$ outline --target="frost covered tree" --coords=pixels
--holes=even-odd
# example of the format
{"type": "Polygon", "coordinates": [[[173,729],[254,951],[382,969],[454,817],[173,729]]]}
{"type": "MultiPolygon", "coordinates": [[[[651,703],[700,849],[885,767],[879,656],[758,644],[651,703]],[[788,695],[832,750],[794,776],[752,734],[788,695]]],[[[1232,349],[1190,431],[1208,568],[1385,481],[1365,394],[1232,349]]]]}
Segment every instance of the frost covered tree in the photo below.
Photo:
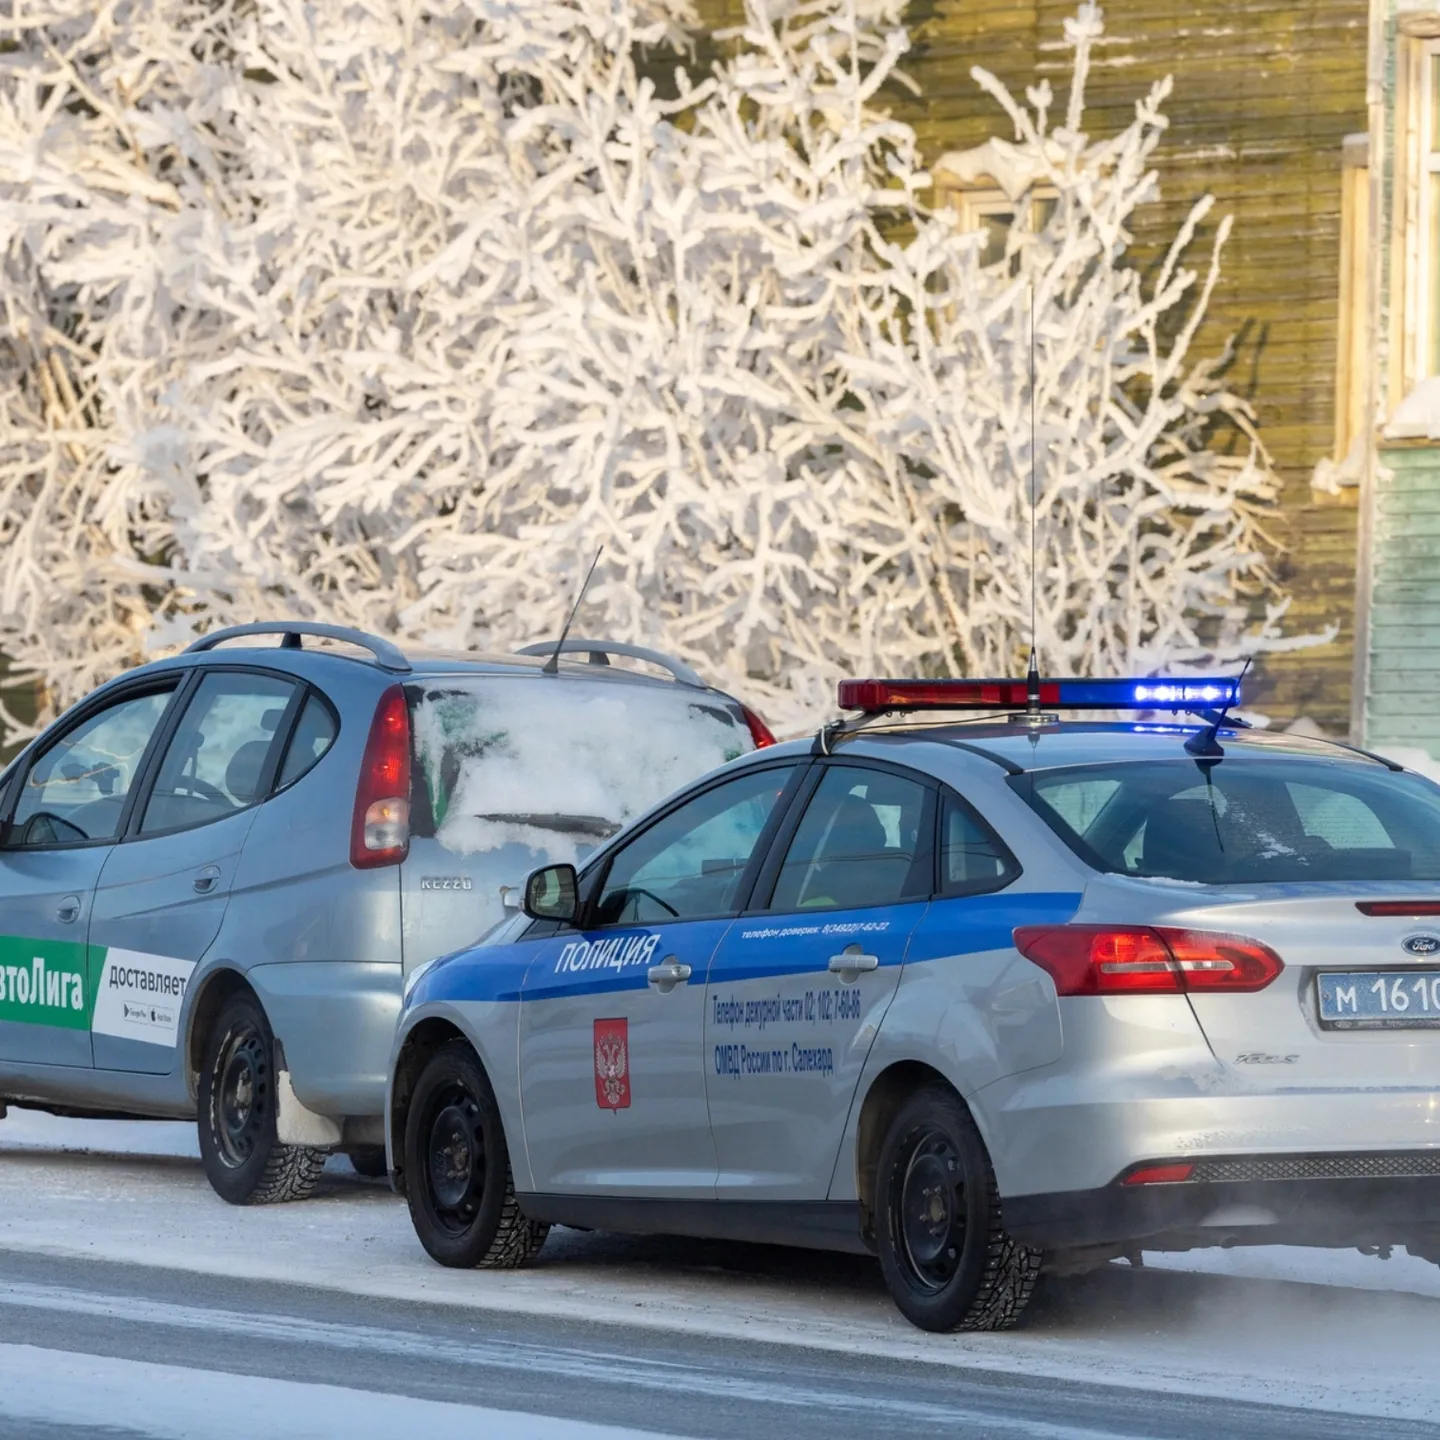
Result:
{"type": "Polygon", "coordinates": [[[1154,197],[1165,86],[1140,99],[1132,125],[1110,138],[1085,133],[1083,89],[1100,14],[1086,5],[1066,30],[1075,65],[1062,116],[1043,83],[1020,100],[978,71],[1012,140],[992,142],[1017,195],[1042,182],[1060,198],[1040,235],[1016,226],[1001,265],[923,203],[930,181],[913,132],[883,105],[906,49],[898,0],[751,0],[725,59],[703,74],[687,58],[680,0],[148,0],[96,9],[85,0],[32,0],[12,10],[0,66],[0,573],[0,647],[43,678],[57,704],[124,664],[217,624],[286,613],[338,620],[433,643],[501,648],[549,634],[596,546],[606,549],[578,628],[663,645],[796,726],[829,708],[838,675],[879,670],[973,673],[1014,668],[1030,636],[1030,475],[1035,470],[1037,640],[1049,671],[1153,668],[1276,646],[1282,603],[1265,569],[1262,521],[1275,484],[1249,412],[1190,347],[1215,278],[1224,225],[1198,274],[1183,263],[1208,206],[1198,205],[1151,283],[1128,261],[1134,212],[1154,197]]]}

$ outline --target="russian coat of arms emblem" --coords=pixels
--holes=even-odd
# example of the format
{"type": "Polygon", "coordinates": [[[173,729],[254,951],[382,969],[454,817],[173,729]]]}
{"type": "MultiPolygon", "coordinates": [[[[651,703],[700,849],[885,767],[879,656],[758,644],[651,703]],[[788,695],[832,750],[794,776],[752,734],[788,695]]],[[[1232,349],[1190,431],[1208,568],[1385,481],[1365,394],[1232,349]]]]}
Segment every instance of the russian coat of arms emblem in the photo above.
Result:
{"type": "Polygon", "coordinates": [[[596,1096],[598,1107],[614,1111],[631,1106],[631,1094],[629,1072],[628,1023],[627,1018],[597,1019],[594,1023],[594,1061],[596,1096]]]}

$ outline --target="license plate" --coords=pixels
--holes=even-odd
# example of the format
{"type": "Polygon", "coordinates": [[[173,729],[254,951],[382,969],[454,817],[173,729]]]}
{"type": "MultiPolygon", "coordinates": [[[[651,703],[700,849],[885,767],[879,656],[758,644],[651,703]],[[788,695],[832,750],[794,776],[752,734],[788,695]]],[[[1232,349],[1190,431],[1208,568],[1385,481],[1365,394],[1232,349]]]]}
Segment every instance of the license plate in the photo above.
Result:
{"type": "Polygon", "coordinates": [[[1440,1028],[1440,971],[1408,971],[1324,973],[1317,976],[1319,1016],[1322,1025],[1330,1029],[1440,1028]]]}

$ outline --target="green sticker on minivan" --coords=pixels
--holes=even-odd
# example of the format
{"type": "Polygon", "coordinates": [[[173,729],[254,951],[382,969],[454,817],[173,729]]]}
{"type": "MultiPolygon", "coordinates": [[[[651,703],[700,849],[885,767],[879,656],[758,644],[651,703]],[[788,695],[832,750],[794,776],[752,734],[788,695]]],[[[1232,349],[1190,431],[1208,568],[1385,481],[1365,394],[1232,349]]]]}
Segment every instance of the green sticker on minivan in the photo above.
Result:
{"type": "Polygon", "coordinates": [[[0,935],[0,1020],[82,1030],[89,1028],[89,1006],[85,981],[87,949],[81,944],[0,935]]]}

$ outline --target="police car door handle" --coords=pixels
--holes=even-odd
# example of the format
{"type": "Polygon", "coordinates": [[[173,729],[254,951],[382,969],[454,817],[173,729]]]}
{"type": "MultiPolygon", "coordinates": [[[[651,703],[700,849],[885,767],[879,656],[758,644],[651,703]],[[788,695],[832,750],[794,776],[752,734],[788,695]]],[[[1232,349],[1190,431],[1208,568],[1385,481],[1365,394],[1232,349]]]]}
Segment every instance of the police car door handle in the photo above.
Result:
{"type": "Polygon", "coordinates": [[[674,989],[677,984],[688,981],[692,973],[692,967],[679,961],[673,956],[667,956],[659,965],[649,968],[647,977],[648,982],[662,993],[668,993],[674,989]]]}
{"type": "Polygon", "coordinates": [[[865,953],[859,944],[851,944],[842,953],[830,957],[828,964],[828,972],[838,974],[843,981],[853,981],[859,974],[876,970],[879,966],[879,960],[877,956],[865,953]]]}

